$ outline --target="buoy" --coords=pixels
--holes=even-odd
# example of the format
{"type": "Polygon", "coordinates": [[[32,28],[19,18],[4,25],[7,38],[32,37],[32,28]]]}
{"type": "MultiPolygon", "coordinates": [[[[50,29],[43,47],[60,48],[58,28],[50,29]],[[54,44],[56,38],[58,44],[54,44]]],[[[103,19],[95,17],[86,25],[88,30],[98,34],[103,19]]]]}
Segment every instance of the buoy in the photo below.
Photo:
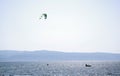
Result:
{"type": "Polygon", "coordinates": [[[49,66],[49,64],[46,65],[49,66]]]}

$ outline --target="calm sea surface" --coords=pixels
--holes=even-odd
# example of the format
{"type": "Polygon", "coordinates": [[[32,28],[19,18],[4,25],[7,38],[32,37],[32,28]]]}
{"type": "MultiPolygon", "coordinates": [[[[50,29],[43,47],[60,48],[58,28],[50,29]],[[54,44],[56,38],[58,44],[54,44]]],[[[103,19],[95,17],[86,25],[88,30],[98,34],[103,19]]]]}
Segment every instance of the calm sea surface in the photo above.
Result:
{"type": "Polygon", "coordinates": [[[56,62],[0,62],[0,76],[120,76],[120,61],[58,61],[56,62]],[[91,65],[91,67],[86,67],[85,64],[91,65]]]}

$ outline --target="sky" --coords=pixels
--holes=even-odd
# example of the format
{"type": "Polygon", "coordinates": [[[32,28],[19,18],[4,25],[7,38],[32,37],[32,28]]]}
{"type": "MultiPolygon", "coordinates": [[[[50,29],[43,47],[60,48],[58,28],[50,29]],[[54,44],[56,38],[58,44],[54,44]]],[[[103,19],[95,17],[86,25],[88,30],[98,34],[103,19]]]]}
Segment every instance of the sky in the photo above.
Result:
{"type": "Polygon", "coordinates": [[[107,52],[120,53],[120,0],[0,0],[0,50],[20,50],[20,51],[24,50],[28,51],[39,50],[50,50],[68,52],[107,52]],[[47,13],[48,16],[47,19],[39,19],[40,17],[43,13],[47,13]]]}

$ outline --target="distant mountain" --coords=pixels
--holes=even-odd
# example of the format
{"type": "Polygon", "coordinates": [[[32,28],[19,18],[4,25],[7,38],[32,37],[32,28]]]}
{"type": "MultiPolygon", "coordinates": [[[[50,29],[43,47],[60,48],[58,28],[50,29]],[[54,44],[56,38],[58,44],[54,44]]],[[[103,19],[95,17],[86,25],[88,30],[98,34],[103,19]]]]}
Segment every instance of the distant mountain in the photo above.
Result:
{"type": "Polygon", "coordinates": [[[45,50],[29,51],[23,51],[7,50],[0,50],[0,62],[9,61],[53,61],[68,60],[120,60],[120,54],[108,53],[67,53],[63,52],[49,51],[45,50]]]}

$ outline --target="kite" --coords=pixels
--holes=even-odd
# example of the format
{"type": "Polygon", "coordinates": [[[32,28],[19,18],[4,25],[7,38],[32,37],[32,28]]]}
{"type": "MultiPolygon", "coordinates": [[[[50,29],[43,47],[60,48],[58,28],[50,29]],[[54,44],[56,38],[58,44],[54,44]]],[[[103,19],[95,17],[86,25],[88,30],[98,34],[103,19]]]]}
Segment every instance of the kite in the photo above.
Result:
{"type": "Polygon", "coordinates": [[[47,19],[47,14],[45,13],[43,13],[39,19],[42,19],[44,16],[44,19],[47,19]]]}

